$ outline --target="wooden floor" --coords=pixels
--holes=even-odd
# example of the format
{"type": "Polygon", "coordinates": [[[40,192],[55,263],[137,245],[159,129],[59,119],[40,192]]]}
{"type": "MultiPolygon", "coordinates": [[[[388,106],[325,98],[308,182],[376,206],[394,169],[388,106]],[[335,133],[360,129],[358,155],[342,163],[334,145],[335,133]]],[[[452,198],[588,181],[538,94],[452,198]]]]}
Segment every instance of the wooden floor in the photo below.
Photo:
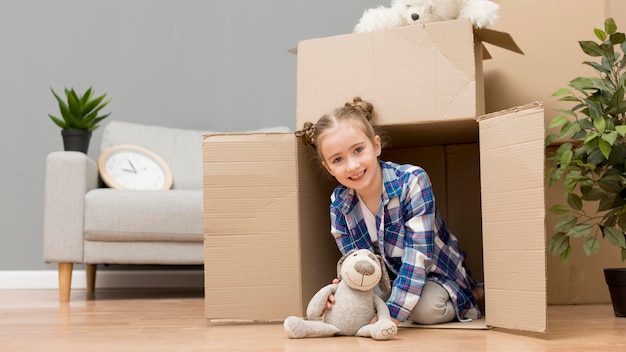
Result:
{"type": "Polygon", "coordinates": [[[60,305],[57,301],[57,292],[49,290],[0,290],[0,351],[153,351],[324,351],[472,351],[560,351],[626,351],[626,318],[615,318],[610,305],[550,306],[548,310],[548,333],[544,334],[514,332],[502,329],[480,330],[424,329],[401,328],[393,340],[380,342],[365,338],[347,337],[317,338],[293,340],[286,337],[280,324],[237,325],[211,325],[204,320],[204,306],[202,290],[166,290],[100,290],[91,298],[83,291],[73,291],[70,304],[60,305]]]}

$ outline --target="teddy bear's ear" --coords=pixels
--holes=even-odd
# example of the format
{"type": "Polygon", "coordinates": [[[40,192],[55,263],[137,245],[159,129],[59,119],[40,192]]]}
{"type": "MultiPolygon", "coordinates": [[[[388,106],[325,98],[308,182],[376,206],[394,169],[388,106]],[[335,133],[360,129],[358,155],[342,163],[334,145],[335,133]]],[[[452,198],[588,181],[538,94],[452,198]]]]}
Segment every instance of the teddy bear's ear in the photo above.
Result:
{"type": "Polygon", "coordinates": [[[379,282],[379,286],[382,292],[390,292],[391,290],[391,285],[388,272],[382,256],[378,255],[376,255],[376,257],[381,267],[381,278],[379,282]]]}
{"type": "Polygon", "coordinates": [[[337,263],[337,279],[341,280],[341,267],[346,258],[356,251],[358,249],[353,249],[349,251],[346,254],[341,257],[337,263]]]}

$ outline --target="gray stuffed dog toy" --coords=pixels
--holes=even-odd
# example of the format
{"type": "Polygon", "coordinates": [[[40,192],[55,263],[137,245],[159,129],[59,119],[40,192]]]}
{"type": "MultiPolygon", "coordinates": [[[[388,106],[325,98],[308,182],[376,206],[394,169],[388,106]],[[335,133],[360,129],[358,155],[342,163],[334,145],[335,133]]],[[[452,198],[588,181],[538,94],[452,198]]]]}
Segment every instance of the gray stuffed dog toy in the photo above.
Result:
{"type": "Polygon", "coordinates": [[[284,330],[289,338],[302,338],[312,336],[324,337],[338,335],[351,336],[370,337],[376,340],[388,340],[397,333],[397,327],[391,319],[386,303],[374,292],[374,287],[378,284],[383,292],[390,292],[390,283],[386,268],[381,256],[375,255],[368,250],[362,249],[350,251],[339,260],[337,266],[337,278],[341,281],[337,284],[331,284],[324,287],[316,293],[309,303],[307,310],[307,320],[293,316],[288,317],[284,322],[284,330]],[[330,294],[334,294],[335,302],[331,310],[326,310],[326,305],[330,294]],[[378,317],[376,323],[369,324],[374,316],[378,317]]]}

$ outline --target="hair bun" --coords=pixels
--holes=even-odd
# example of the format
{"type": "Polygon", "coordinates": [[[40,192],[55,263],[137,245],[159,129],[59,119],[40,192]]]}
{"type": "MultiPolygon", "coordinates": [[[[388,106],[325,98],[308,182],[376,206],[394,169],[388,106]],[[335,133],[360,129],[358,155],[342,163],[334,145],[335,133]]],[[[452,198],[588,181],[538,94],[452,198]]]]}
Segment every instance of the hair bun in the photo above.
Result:
{"type": "Polygon", "coordinates": [[[316,147],[315,142],[315,124],[314,124],[310,122],[306,122],[301,130],[295,132],[295,136],[301,139],[302,143],[306,146],[309,146],[316,147]]]}
{"type": "Polygon", "coordinates": [[[373,104],[366,101],[362,100],[362,98],[358,96],[353,98],[352,102],[348,102],[344,105],[347,107],[350,107],[356,110],[362,114],[367,120],[371,122],[374,118],[374,109],[373,104]]]}

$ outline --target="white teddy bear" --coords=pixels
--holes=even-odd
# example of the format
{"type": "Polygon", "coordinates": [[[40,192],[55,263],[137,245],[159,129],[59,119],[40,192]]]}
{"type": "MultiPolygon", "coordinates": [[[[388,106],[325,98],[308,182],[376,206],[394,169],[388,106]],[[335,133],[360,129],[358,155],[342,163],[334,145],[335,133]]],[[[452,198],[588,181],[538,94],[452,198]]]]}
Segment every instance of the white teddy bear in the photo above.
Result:
{"type": "Polygon", "coordinates": [[[493,26],[499,17],[500,6],[491,0],[392,0],[391,7],[378,6],[377,8],[367,9],[354,29],[354,32],[370,32],[378,30],[394,28],[414,24],[450,20],[460,18],[466,18],[470,19],[473,26],[479,28],[493,26]]]}

